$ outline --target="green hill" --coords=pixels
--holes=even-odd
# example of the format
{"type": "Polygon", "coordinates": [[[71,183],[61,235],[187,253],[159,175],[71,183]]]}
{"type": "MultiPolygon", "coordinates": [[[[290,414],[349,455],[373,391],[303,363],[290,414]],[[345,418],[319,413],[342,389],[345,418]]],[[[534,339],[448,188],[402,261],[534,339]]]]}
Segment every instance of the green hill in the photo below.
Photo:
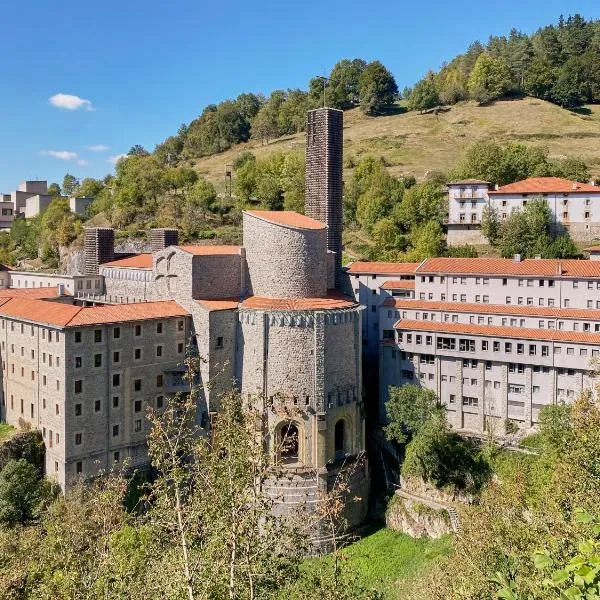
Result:
{"type": "MultiPolygon", "coordinates": [[[[416,111],[402,112],[389,116],[368,117],[357,108],[345,112],[344,148],[346,172],[345,179],[349,177],[352,165],[366,154],[382,157],[393,175],[413,175],[421,181],[430,170],[447,172],[455,166],[463,150],[477,140],[490,139],[500,142],[519,142],[529,145],[547,146],[552,158],[571,156],[579,157],[588,165],[593,176],[600,177],[600,105],[589,105],[575,112],[536,98],[527,97],[520,99],[499,101],[482,107],[473,102],[462,102],[437,112],[420,114],[416,111]]],[[[234,147],[222,153],[184,162],[219,187],[223,187],[225,168],[244,150],[249,150],[259,158],[278,152],[304,152],[304,133],[276,138],[265,144],[254,140],[234,147]]]]}

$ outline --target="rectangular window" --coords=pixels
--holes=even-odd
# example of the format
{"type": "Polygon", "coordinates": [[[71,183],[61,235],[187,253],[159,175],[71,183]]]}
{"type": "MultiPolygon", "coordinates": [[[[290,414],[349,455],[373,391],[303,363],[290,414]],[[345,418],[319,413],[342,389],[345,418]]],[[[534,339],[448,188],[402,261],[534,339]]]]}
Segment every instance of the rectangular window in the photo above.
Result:
{"type": "Polygon", "coordinates": [[[101,367],[102,365],[102,354],[95,354],[94,357],[94,367],[101,367]]]}
{"type": "Polygon", "coordinates": [[[120,337],[120,327],[114,327],[113,330],[113,338],[115,339],[119,339],[120,337]]]}
{"type": "Polygon", "coordinates": [[[118,351],[114,351],[113,354],[113,362],[115,363],[119,363],[120,361],[120,352],[118,351]]]}
{"type": "Polygon", "coordinates": [[[102,330],[98,329],[96,330],[94,330],[94,341],[95,343],[99,343],[102,342],[102,330]]]}
{"type": "Polygon", "coordinates": [[[156,347],[156,357],[162,357],[162,353],[163,347],[160,345],[156,347]]]}
{"type": "Polygon", "coordinates": [[[142,380],[140,379],[135,379],[134,382],[134,391],[141,391],[142,387],[142,380]]]}
{"type": "Polygon", "coordinates": [[[119,406],[119,397],[117,396],[113,396],[112,400],[112,404],[113,408],[118,408],[119,406]]]}
{"type": "Polygon", "coordinates": [[[81,343],[82,339],[82,335],[81,331],[76,331],[75,334],[75,343],[81,343]]]}
{"type": "Polygon", "coordinates": [[[164,379],[162,374],[160,374],[156,376],[156,386],[157,388],[161,388],[163,387],[164,379]]]}
{"type": "Polygon", "coordinates": [[[475,352],[475,342],[474,340],[464,339],[459,339],[459,351],[468,352],[475,352]]]}
{"type": "Polygon", "coordinates": [[[112,379],[112,385],[113,387],[117,387],[120,386],[120,374],[113,374],[112,379]]]}
{"type": "Polygon", "coordinates": [[[156,333],[158,334],[162,334],[163,332],[163,324],[162,322],[158,322],[156,325],[156,333]]]}
{"type": "Polygon", "coordinates": [[[141,358],[142,352],[141,348],[135,348],[134,351],[134,359],[136,360],[140,360],[141,358]]]}
{"type": "Polygon", "coordinates": [[[76,433],[75,436],[75,445],[81,445],[82,443],[82,433],[76,433]]]}
{"type": "Polygon", "coordinates": [[[119,425],[117,424],[112,426],[112,435],[113,437],[117,437],[119,434],[119,425]]]}
{"type": "Polygon", "coordinates": [[[157,408],[161,408],[163,407],[164,397],[162,396],[157,396],[156,399],[156,406],[157,408]]]}
{"type": "Polygon", "coordinates": [[[136,419],[134,423],[134,431],[136,432],[140,432],[142,429],[142,420],[140,419],[136,419]]]}
{"type": "Polygon", "coordinates": [[[95,400],[94,405],[94,412],[98,413],[101,409],[101,401],[99,400],[95,400]]]}
{"type": "Polygon", "coordinates": [[[141,336],[142,329],[140,324],[136,325],[135,326],[134,331],[134,335],[137,337],[141,336]]]}
{"type": "Polygon", "coordinates": [[[75,380],[74,385],[74,392],[77,394],[82,393],[82,380],[75,380]]]}
{"type": "Polygon", "coordinates": [[[135,400],[134,403],[134,412],[138,413],[141,412],[142,408],[142,401],[140,400],[135,400]]]}

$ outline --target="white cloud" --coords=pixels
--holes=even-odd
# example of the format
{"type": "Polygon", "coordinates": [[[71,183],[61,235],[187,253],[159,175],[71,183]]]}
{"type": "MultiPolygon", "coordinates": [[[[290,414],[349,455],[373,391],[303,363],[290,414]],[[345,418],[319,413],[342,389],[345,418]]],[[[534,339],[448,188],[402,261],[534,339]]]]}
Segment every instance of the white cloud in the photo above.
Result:
{"type": "Polygon", "coordinates": [[[106,145],[100,144],[95,144],[97,145],[93,145],[85,146],[86,149],[95,152],[103,152],[108,150],[110,148],[106,145]]]}
{"type": "Polygon", "coordinates": [[[77,165],[82,166],[86,166],[88,165],[88,161],[84,159],[78,159],[76,162],[77,165]]]}
{"type": "Polygon", "coordinates": [[[107,158],[107,162],[113,165],[114,165],[122,158],[127,158],[128,154],[118,154],[120,155],[110,156],[107,158]]]}
{"type": "Polygon", "coordinates": [[[57,93],[49,98],[49,102],[52,106],[68,110],[77,110],[82,108],[87,111],[93,111],[94,109],[91,102],[88,100],[75,95],[61,93],[57,93]]]}
{"type": "Polygon", "coordinates": [[[69,161],[77,158],[77,154],[74,152],[63,150],[44,150],[39,153],[43,156],[50,156],[62,160],[69,161]]]}

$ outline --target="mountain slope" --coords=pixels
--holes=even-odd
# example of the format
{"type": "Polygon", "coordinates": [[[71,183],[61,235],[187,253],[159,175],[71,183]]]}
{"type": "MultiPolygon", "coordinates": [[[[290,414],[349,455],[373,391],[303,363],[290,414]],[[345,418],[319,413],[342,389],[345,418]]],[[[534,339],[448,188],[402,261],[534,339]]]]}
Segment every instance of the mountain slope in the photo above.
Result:
{"type": "MultiPolygon", "coordinates": [[[[499,101],[487,106],[479,106],[473,102],[466,102],[444,108],[443,112],[422,114],[414,111],[387,116],[367,117],[356,108],[345,113],[344,149],[347,179],[350,173],[349,169],[362,155],[373,154],[384,158],[393,175],[412,174],[420,181],[431,169],[447,172],[455,166],[463,149],[478,139],[489,138],[499,141],[548,146],[551,157],[563,157],[569,155],[581,157],[588,165],[593,176],[600,176],[600,105],[591,105],[574,112],[535,98],[526,97],[518,100],[499,101]]],[[[207,157],[186,162],[218,186],[222,187],[226,168],[242,150],[250,150],[259,157],[276,152],[304,152],[304,133],[277,139],[263,145],[259,140],[241,144],[225,152],[207,157]]]]}

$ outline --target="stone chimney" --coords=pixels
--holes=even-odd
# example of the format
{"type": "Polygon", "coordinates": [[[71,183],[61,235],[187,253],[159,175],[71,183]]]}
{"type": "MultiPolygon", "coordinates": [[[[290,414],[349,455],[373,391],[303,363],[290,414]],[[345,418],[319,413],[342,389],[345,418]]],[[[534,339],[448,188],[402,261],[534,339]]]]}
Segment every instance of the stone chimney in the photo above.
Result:
{"type": "Polygon", "coordinates": [[[156,228],[151,230],[150,235],[151,251],[154,252],[160,251],[169,246],[178,245],[178,230],[170,228],[156,228]]]}
{"type": "Polygon", "coordinates": [[[112,261],[114,258],[114,230],[111,228],[84,228],[84,244],[85,264],[84,271],[85,275],[97,275],[99,271],[99,266],[103,263],[112,261]]]}
{"type": "Polygon", "coordinates": [[[343,111],[325,107],[309,111],[307,116],[306,137],[306,172],[305,177],[306,199],[305,214],[327,225],[327,250],[335,253],[335,274],[336,288],[342,284],[342,269],[343,185],[342,181],[343,167],[343,111]]]}

